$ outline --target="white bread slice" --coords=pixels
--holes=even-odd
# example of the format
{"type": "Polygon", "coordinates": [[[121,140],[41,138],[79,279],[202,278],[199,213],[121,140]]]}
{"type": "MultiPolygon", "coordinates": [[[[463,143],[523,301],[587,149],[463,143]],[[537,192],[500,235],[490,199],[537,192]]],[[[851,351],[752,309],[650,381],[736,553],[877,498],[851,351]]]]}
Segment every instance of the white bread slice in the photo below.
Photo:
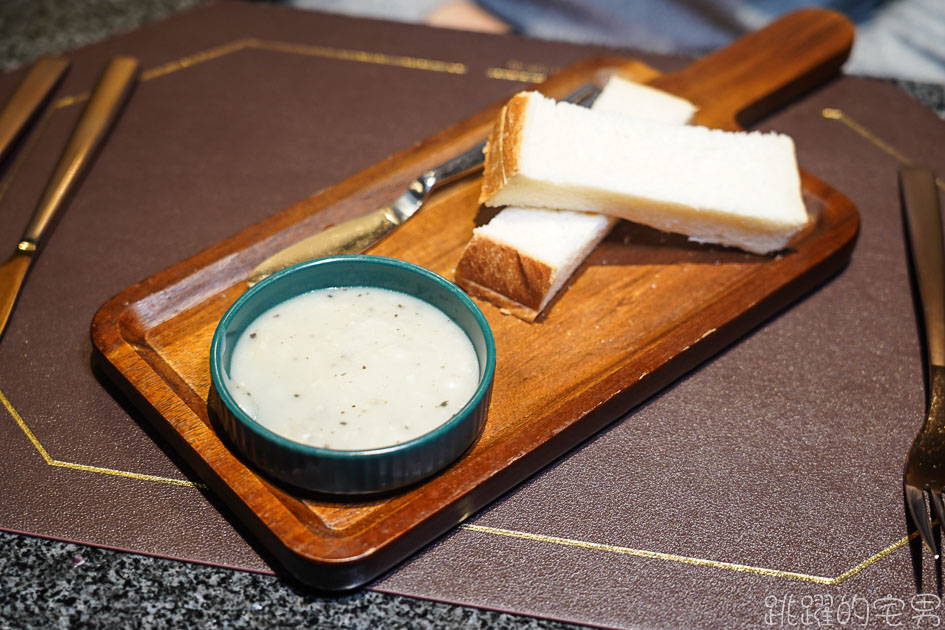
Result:
{"type": "MultiPolygon", "coordinates": [[[[454,278],[461,287],[471,294],[486,300],[527,321],[534,321],[586,257],[607,234],[618,219],[604,215],[562,210],[545,210],[510,207],[502,210],[487,224],[476,228],[456,268],[454,278]]],[[[675,124],[686,124],[697,108],[687,101],[652,88],[613,76],[604,87],[591,109],[675,124]]]]}
{"type": "Polygon", "coordinates": [[[534,321],[575,270],[610,230],[617,219],[603,215],[578,212],[509,207],[504,209],[483,226],[476,228],[456,267],[454,280],[470,294],[484,299],[527,321],[534,321]]]}
{"type": "Polygon", "coordinates": [[[595,111],[613,114],[635,119],[666,122],[672,124],[688,124],[697,110],[695,105],[687,100],[646,85],[630,81],[614,75],[607,82],[590,108],[595,111]]]}
{"type": "Polygon", "coordinates": [[[792,138],[778,133],[732,132],[635,120],[593,111],[567,103],[558,103],[535,92],[524,92],[513,97],[504,109],[488,143],[480,202],[492,207],[510,205],[592,211],[632,220],[661,230],[685,234],[692,240],[738,247],[761,255],[784,249],[794,235],[806,226],[809,219],[802,199],[799,173],[792,138]]]}

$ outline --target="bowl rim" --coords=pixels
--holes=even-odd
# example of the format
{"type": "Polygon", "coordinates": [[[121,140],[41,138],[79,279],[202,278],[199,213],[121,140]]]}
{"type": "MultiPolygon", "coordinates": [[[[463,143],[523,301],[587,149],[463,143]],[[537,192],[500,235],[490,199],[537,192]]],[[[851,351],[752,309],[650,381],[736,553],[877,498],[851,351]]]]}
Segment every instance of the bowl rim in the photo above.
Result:
{"type": "MultiPolygon", "coordinates": [[[[419,265],[398,259],[368,254],[341,254],[308,260],[280,270],[251,287],[235,300],[220,319],[213,335],[210,351],[211,386],[215,388],[222,404],[241,424],[252,432],[256,437],[299,455],[328,459],[349,460],[355,458],[367,458],[384,457],[404,451],[423,449],[425,445],[436,442],[466,420],[487,396],[492,386],[496,361],[495,342],[491,327],[478,305],[457,285],[442,276],[419,265]],[[250,417],[233,398],[226,384],[222,363],[222,350],[226,328],[244,305],[271,285],[309,268],[336,264],[349,262],[395,267],[421,276],[453,294],[473,315],[484,337],[486,348],[486,363],[475,392],[462,408],[446,421],[434,429],[412,439],[398,444],[368,449],[346,450],[323,448],[295,441],[274,432],[250,417]]],[[[370,283],[356,286],[371,287],[370,283]]]]}

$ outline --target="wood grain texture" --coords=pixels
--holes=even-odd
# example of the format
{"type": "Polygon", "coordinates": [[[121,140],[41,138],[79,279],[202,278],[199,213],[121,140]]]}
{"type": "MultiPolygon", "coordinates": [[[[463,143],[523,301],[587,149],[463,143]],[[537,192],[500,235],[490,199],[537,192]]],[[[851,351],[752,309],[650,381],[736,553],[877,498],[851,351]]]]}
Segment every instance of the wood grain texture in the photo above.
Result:
{"type": "MultiPolygon", "coordinates": [[[[805,199],[814,222],[792,249],[776,257],[761,257],[729,249],[692,244],[684,238],[624,222],[597,248],[535,323],[527,323],[480,301],[495,335],[498,356],[492,406],[484,435],[461,460],[431,480],[401,492],[368,500],[342,501],[306,494],[278,485],[248,466],[215,429],[207,410],[209,345],[215,326],[229,304],[245,289],[245,278],[260,261],[289,244],[335,222],[370,211],[394,196],[412,177],[486,138],[501,103],[369,168],[120,293],[101,308],[92,323],[92,336],[101,366],[145,412],[166,437],[292,575],[313,586],[334,589],[358,586],[383,572],[623,414],[825,280],[848,260],[858,229],[858,215],[850,200],[809,174],[803,176],[805,199]]],[[[655,84],[693,100],[701,109],[703,123],[732,129],[744,111],[754,116],[818,84],[838,69],[852,44],[852,26],[834,13],[804,10],[676,74],[660,77],[649,67],[628,59],[592,59],[558,73],[538,88],[547,95],[560,98],[588,81],[601,84],[613,73],[655,84]]],[[[474,177],[446,188],[408,222],[369,252],[415,262],[449,278],[476,223],[486,219],[477,203],[481,181],[474,177]]]]}

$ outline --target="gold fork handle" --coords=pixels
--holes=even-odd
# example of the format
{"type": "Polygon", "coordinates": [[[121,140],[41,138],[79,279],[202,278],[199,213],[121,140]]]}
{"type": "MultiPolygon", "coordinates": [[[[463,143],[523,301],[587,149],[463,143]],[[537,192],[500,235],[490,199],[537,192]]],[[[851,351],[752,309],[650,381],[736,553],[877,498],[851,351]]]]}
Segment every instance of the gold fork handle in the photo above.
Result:
{"type": "Polygon", "coordinates": [[[50,223],[69,192],[84,170],[129,92],[137,72],[138,64],[136,59],[128,57],[115,57],[110,61],[94,89],[84,110],[69,140],[18,246],[20,251],[31,252],[38,247],[50,223]]]}
{"type": "Polygon", "coordinates": [[[34,62],[27,74],[0,113],[0,158],[4,155],[30,119],[46,99],[69,65],[69,61],[63,58],[53,57],[43,57],[34,62]]]}
{"type": "Polygon", "coordinates": [[[943,245],[942,224],[940,213],[938,191],[933,173],[925,168],[904,165],[900,170],[900,190],[907,226],[912,264],[918,288],[923,314],[928,360],[931,366],[945,366],[945,249],[943,245]]]}

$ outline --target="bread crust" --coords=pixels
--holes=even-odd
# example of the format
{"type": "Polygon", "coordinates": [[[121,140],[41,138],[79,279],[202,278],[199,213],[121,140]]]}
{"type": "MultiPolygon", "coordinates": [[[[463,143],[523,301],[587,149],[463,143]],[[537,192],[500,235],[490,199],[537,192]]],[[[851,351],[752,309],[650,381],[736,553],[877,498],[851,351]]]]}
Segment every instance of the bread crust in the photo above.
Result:
{"type": "Polygon", "coordinates": [[[523,140],[526,112],[530,97],[527,92],[521,92],[512,97],[502,110],[491,133],[484,150],[485,158],[483,181],[479,199],[479,204],[484,204],[502,189],[522,169],[520,156],[523,140]]]}
{"type": "Polygon", "coordinates": [[[505,296],[475,282],[467,280],[460,285],[470,296],[489,302],[499,308],[503,314],[513,315],[526,322],[533,323],[537,318],[540,312],[509,299],[505,296]]]}
{"type": "Polygon", "coordinates": [[[544,262],[531,257],[512,247],[475,233],[461,257],[454,274],[454,279],[457,284],[472,295],[486,300],[530,322],[537,318],[553,284],[558,270],[544,262]]]}

